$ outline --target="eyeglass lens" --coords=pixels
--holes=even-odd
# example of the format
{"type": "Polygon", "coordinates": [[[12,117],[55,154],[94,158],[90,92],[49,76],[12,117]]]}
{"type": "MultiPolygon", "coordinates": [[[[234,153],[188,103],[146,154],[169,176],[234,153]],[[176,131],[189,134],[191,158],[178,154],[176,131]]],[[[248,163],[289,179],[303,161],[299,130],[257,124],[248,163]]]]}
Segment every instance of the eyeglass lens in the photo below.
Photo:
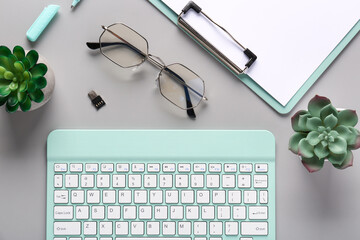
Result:
{"type": "Polygon", "coordinates": [[[122,24],[113,24],[108,27],[102,34],[100,37],[100,49],[103,55],[115,63],[125,68],[130,67],[136,66],[144,62],[148,53],[148,45],[146,40],[140,35],[136,32],[130,28],[122,24]]]}

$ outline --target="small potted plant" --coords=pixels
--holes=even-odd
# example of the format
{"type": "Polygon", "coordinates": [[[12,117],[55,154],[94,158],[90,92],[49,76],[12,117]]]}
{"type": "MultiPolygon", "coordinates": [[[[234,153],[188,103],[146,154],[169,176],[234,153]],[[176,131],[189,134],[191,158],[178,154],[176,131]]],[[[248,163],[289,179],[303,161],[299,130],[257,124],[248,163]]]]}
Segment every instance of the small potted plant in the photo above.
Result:
{"type": "Polygon", "coordinates": [[[46,63],[45,65],[46,60],[40,56],[35,50],[31,50],[26,53],[24,49],[20,46],[15,46],[12,52],[7,46],[0,46],[0,106],[5,105],[6,111],[11,113],[20,110],[24,112],[36,109],[45,104],[51,97],[55,84],[54,75],[51,68],[49,72],[46,63]]]}
{"type": "Polygon", "coordinates": [[[353,165],[353,155],[351,151],[360,147],[360,132],[355,127],[358,121],[358,116],[354,110],[339,110],[334,107],[328,98],[317,95],[311,99],[308,105],[308,110],[299,110],[291,119],[292,127],[295,133],[290,139],[289,144],[289,149],[294,153],[300,156],[303,164],[309,172],[314,172],[320,170],[323,166],[325,160],[327,160],[335,167],[339,169],[344,169],[353,165]]]}

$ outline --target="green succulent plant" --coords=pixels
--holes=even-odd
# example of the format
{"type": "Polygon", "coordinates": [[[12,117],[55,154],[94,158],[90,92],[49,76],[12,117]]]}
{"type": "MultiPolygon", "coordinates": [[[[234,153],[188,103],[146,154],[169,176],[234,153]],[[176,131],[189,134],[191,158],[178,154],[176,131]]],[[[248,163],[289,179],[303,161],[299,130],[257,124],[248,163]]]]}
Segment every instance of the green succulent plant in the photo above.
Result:
{"type": "Polygon", "coordinates": [[[301,157],[303,164],[309,172],[314,172],[320,170],[323,166],[325,159],[328,159],[335,168],[342,169],[353,165],[353,155],[351,151],[360,147],[360,131],[353,127],[358,123],[358,117],[355,111],[351,110],[345,110],[339,111],[333,106],[328,98],[316,95],[308,104],[308,110],[302,110],[297,112],[291,119],[293,129],[296,133],[290,138],[289,145],[290,150],[301,157]]]}
{"type": "Polygon", "coordinates": [[[5,104],[7,112],[15,112],[20,107],[21,110],[25,112],[31,108],[32,101],[39,103],[44,100],[44,95],[41,89],[42,89],[47,85],[47,81],[44,76],[47,71],[47,66],[42,63],[37,63],[39,56],[35,50],[31,50],[25,55],[24,49],[20,46],[15,46],[12,53],[7,46],[0,46],[0,106],[5,104]]]}

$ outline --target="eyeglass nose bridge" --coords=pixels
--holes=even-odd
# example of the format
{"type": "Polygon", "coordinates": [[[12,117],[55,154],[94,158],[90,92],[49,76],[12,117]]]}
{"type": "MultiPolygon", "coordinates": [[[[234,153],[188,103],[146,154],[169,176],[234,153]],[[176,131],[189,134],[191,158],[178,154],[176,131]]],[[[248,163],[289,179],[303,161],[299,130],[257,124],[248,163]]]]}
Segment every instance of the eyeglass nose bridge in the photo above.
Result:
{"type": "Polygon", "coordinates": [[[148,54],[147,57],[148,61],[153,65],[160,69],[161,70],[165,68],[165,64],[162,60],[162,59],[158,57],[151,54],[148,54]]]}

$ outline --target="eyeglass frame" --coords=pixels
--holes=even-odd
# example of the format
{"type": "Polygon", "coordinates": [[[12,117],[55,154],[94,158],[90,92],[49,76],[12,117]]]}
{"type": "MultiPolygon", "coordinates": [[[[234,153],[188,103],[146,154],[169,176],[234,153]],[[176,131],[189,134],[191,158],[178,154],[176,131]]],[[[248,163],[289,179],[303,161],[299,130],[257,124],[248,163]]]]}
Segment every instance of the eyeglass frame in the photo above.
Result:
{"type": "Polygon", "coordinates": [[[147,60],[153,65],[159,69],[160,71],[157,78],[161,95],[165,98],[170,102],[181,109],[186,110],[189,117],[192,118],[197,118],[193,109],[200,104],[202,100],[209,100],[205,96],[205,81],[201,78],[194,72],[184,65],[179,63],[175,63],[167,65],[158,57],[148,53],[149,45],[147,39],[130,27],[125,24],[121,23],[114,23],[108,26],[101,25],[104,31],[100,36],[98,43],[92,42],[86,42],[87,46],[92,49],[96,49],[100,48],[100,52],[108,59],[117,65],[123,68],[129,68],[138,66],[142,64],[147,60]],[[129,66],[122,66],[118,63],[106,55],[102,50],[102,46],[105,43],[101,43],[101,39],[103,35],[107,31],[113,35],[120,40],[124,42],[124,45],[143,57],[140,63],[129,66]],[[174,77],[172,79],[183,86],[186,97],[187,108],[183,108],[175,103],[170,99],[163,94],[161,90],[161,85],[160,76],[164,70],[174,77]],[[111,30],[109,28],[117,24],[121,24],[131,30],[139,36],[145,41],[147,53],[143,53],[143,52],[111,30]],[[203,84],[203,94],[201,94],[185,83],[185,82],[180,76],[167,67],[177,64],[181,66],[189,71],[201,80],[203,84]],[[201,98],[197,105],[193,106],[190,98],[188,88],[201,98]]]}

